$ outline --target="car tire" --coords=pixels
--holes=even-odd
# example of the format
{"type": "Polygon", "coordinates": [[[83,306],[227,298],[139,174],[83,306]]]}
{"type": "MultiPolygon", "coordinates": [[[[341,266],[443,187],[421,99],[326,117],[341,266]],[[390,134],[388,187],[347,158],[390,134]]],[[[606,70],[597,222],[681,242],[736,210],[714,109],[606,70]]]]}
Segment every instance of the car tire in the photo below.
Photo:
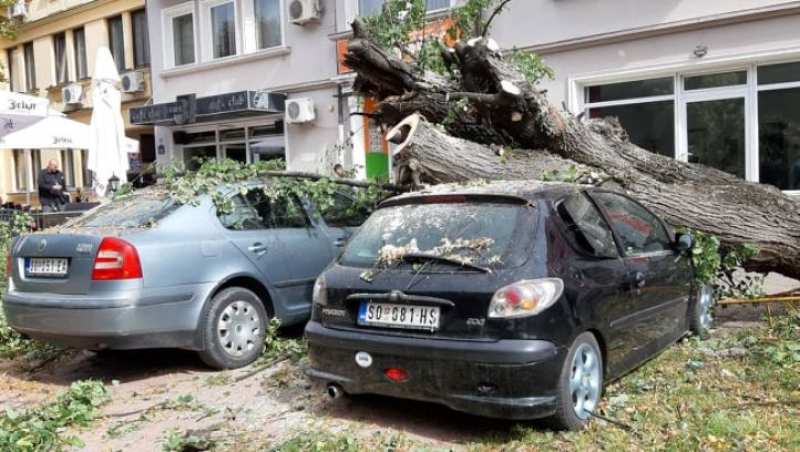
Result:
{"type": "Polygon", "coordinates": [[[604,365],[601,351],[597,341],[592,333],[584,332],[575,339],[564,361],[559,379],[557,390],[556,412],[550,419],[550,424],[556,429],[560,430],[575,431],[583,429],[590,419],[593,411],[597,409],[602,395],[604,378],[604,365]]]}
{"type": "Polygon", "coordinates": [[[702,339],[707,339],[710,335],[710,331],[713,326],[713,307],[715,303],[713,287],[710,285],[700,285],[695,289],[690,303],[688,315],[689,317],[689,325],[690,331],[702,339]]]}
{"type": "Polygon", "coordinates": [[[213,297],[201,323],[203,342],[203,349],[198,353],[203,362],[209,366],[218,369],[232,369],[245,366],[255,361],[262,352],[269,318],[262,302],[256,294],[244,288],[232,287],[221,291],[213,297]]]}

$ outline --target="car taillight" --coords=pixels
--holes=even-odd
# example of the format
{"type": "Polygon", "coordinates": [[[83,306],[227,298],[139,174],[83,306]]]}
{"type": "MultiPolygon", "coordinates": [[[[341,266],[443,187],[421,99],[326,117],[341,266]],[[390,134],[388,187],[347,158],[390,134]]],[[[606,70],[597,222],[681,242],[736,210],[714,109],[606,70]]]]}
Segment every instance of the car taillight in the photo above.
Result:
{"type": "Polygon", "coordinates": [[[94,264],[92,275],[92,280],[108,280],[131,279],[142,278],[142,270],[137,250],[129,243],[121,239],[113,237],[105,237],[101,243],[94,264]]]}
{"type": "Polygon", "coordinates": [[[313,289],[312,298],[312,302],[317,305],[322,306],[327,306],[327,291],[326,282],[324,276],[320,275],[316,280],[313,289]]]}
{"type": "Polygon", "coordinates": [[[495,293],[489,307],[488,318],[514,318],[530,316],[537,314],[549,307],[563,294],[563,281],[558,278],[543,278],[534,280],[524,280],[502,288],[495,293]]]}

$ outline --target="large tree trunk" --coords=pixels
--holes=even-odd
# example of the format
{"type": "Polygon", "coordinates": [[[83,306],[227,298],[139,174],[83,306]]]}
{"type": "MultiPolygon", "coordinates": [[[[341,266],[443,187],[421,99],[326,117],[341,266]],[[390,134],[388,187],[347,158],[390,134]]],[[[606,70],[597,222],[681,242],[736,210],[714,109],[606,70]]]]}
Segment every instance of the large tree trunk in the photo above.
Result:
{"type": "Polygon", "coordinates": [[[778,272],[790,277],[800,278],[800,210],[794,201],[773,187],[744,181],[726,173],[700,165],[685,163],[646,151],[632,144],[615,121],[582,122],[580,118],[549,105],[543,92],[525,80],[523,75],[504,60],[495,43],[487,38],[458,43],[452,51],[445,51],[445,58],[457,69],[450,78],[421,72],[411,65],[382,50],[370,38],[358,18],[353,24],[354,36],[348,47],[347,64],[358,73],[357,90],[380,100],[379,119],[388,126],[395,126],[416,112],[431,123],[413,117],[389,134],[402,143],[395,157],[397,176],[420,182],[438,183],[476,178],[540,179],[554,169],[565,173],[573,165],[579,165],[579,173],[605,182],[612,181],[676,225],[683,226],[717,235],[725,246],[733,247],[748,243],[757,246],[762,252],[746,265],[749,270],[778,272]],[[458,99],[467,99],[467,105],[452,111],[458,99]],[[444,124],[445,133],[429,123],[444,124]]]}

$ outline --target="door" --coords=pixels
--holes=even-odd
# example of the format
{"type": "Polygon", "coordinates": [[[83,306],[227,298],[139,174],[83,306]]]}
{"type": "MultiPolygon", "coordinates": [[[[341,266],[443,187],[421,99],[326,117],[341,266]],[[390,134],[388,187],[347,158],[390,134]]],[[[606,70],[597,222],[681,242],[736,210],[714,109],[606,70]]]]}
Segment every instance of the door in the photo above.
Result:
{"type": "Polygon", "coordinates": [[[679,105],[679,152],[677,157],[681,160],[713,167],[747,180],[757,180],[757,164],[747,152],[747,144],[751,134],[751,116],[748,112],[751,106],[747,98],[747,70],[682,77],[681,101],[679,105]]]}
{"type": "Polygon", "coordinates": [[[630,338],[632,346],[625,360],[627,367],[633,367],[682,334],[685,324],[691,275],[688,265],[688,259],[679,258],[672,239],[663,223],[651,212],[632,199],[612,192],[595,191],[591,196],[603,211],[613,230],[623,256],[627,280],[627,287],[631,302],[623,315],[612,321],[612,329],[630,338]]]}
{"type": "Polygon", "coordinates": [[[332,195],[332,201],[331,205],[319,209],[320,213],[325,225],[325,232],[329,238],[332,249],[335,255],[338,255],[344,246],[355,231],[366,219],[370,215],[367,210],[358,207],[353,198],[346,194],[337,192],[332,195]]]}

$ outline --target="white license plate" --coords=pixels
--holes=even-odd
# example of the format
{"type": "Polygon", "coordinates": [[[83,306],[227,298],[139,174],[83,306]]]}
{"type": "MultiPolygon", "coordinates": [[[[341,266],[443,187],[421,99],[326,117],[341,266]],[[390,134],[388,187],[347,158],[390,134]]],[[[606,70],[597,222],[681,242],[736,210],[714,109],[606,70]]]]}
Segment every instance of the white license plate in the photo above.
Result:
{"type": "Polygon", "coordinates": [[[385,303],[365,302],[360,305],[358,320],[359,325],[378,326],[401,328],[421,329],[434,330],[438,329],[440,324],[440,307],[435,307],[385,303]]]}
{"type": "Polygon", "coordinates": [[[68,259],[64,258],[28,258],[26,261],[26,275],[33,277],[39,276],[42,277],[66,277],[68,270],[68,259]]]}

